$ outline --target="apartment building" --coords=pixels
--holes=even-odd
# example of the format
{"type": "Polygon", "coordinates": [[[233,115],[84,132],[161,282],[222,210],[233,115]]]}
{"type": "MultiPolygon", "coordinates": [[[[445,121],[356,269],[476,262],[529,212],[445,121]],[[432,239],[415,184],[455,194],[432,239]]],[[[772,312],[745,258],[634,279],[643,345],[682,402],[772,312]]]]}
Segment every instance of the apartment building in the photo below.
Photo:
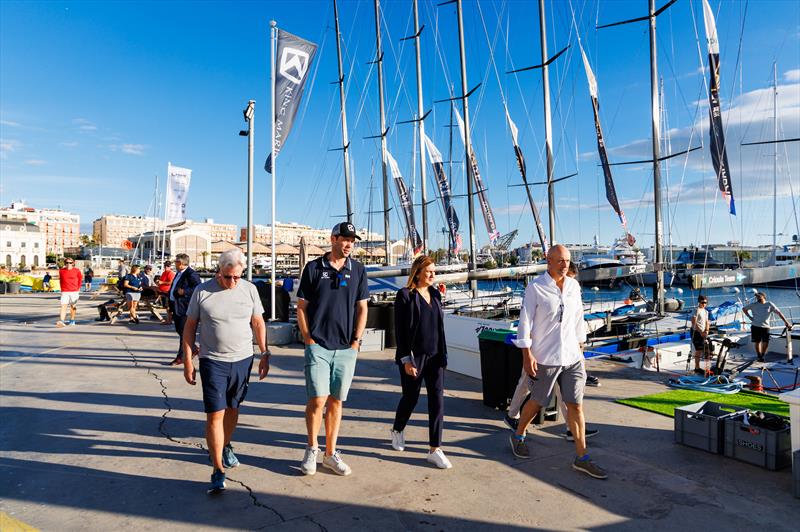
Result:
{"type": "MultiPolygon", "coordinates": [[[[301,237],[305,237],[307,243],[325,248],[330,246],[330,242],[331,228],[317,229],[306,225],[295,223],[284,223],[278,222],[275,224],[276,238],[277,243],[283,243],[295,246],[299,245],[301,237]]],[[[271,226],[267,225],[259,225],[254,225],[253,238],[254,242],[266,245],[271,244],[271,226]]],[[[357,230],[358,234],[365,240],[382,240],[383,236],[375,233],[368,233],[366,229],[362,228],[357,230]]],[[[243,227],[240,231],[240,241],[246,241],[247,237],[247,228],[243,227]]]]}
{"type": "Polygon", "coordinates": [[[151,217],[120,215],[111,214],[109,215],[104,215],[93,221],[93,239],[98,244],[104,246],[120,248],[124,248],[124,241],[129,240],[140,234],[153,230],[162,231],[164,224],[163,219],[159,219],[151,217]]]}
{"type": "Polygon", "coordinates": [[[24,202],[14,202],[8,207],[0,208],[0,223],[9,220],[23,220],[38,227],[40,233],[44,234],[44,253],[60,255],[64,253],[65,248],[76,248],[80,243],[80,216],[60,209],[40,209],[27,206],[24,202]]]}

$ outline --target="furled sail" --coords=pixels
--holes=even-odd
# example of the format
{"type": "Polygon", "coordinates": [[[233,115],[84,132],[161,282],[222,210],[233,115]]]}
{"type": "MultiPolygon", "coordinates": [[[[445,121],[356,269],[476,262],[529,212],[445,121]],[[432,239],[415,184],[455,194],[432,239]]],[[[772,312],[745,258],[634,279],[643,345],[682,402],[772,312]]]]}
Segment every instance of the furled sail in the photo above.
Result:
{"type": "Polygon", "coordinates": [[[453,248],[453,252],[457,254],[461,249],[462,245],[462,241],[461,237],[458,233],[460,223],[457,215],[452,203],[451,191],[444,168],[443,160],[440,152],[428,136],[423,133],[426,150],[431,164],[433,168],[435,177],[439,190],[439,194],[442,201],[446,220],[450,233],[450,238],[453,248]]]}
{"type": "Polygon", "coordinates": [[[546,256],[548,249],[548,243],[540,216],[529,187],[527,179],[526,163],[521,149],[518,142],[518,129],[511,117],[506,107],[506,117],[511,132],[514,149],[518,166],[526,191],[543,252],[546,256]]]}
{"type": "Polygon", "coordinates": [[[628,232],[626,217],[619,203],[611,171],[599,116],[599,107],[598,88],[597,81],[590,66],[589,61],[581,45],[580,48],[591,97],[597,140],[598,152],[603,170],[604,176],[606,195],[608,201],[612,208],[618,216],[621,224],[625,233],[627,242],[631,246],[635,244],[635,238],[628,232]]]}
{"type": "MultiPolygon", "coordinates": [[[[469,164],[471,168],[477,194],[491,244],[494,245],[500,234],[496,227],[495,220],[491,209],[483,182],[478,169],[477,160],[473,149],[470,143],[469,150],[469,164]]],[[[463,143],[467,146],[467,137],[463,120],[458,110],[454,108],[455,114],[463,143]]]]}
{"type": "Polygon", "coordinates": [[[387,149],[386,155],[397,190],[401,208],[402,208],[406,224],[408,237],[413,249],[413,255],[416,256],[422,252],[423,244],[416,227],[413,206],[409,192],[401,174],[397,161],[394,158],[387,149]]]}
{"type": "Polygon", "coordinates": [[[731,175],[727,157],[721,113],[721,108],[719,95],[720,83],[720,69],[719,46],[714,15],[707,0],[703,0],[703,11],[708,47],[708,56],[710,75],[709,93],[710,139],[710,149],[713,166],[717,177],[719,189],[728,203],[730,214],[736,215],[731,175]]]}

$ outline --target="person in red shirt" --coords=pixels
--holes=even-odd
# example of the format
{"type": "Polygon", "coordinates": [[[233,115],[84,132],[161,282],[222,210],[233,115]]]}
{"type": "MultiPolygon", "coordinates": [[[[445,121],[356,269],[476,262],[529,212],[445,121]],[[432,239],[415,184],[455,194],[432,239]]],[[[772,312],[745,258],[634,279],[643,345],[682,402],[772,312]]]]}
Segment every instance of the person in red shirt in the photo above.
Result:
{"type": "Polygon", "coordinates": [[[59,277],[61,289],[61,296],[60,301],[61,305],[60,318],[56,325],[57,327],[62,328],[68,326],[65,322],[67,306],[70,310],[70,320],[68,324],[71,326],[75,325],[76,308],[83,280],[83,276],[80,269],[75,268],[73,259],[67,258],[64,263],[64,267],[59,270],[59,277]]]}
{"type": "Polygon", "coordinates": [[[167,313],[167,318],[164,324],[172,324],[172,316],[169,303],[169,293],[172,282],[175,276],[175,272],[171,268],[172,264],[171,261],[165,261],[163,271],[160,275],[158,282],[158,291],[163,305],[167,313]]]}

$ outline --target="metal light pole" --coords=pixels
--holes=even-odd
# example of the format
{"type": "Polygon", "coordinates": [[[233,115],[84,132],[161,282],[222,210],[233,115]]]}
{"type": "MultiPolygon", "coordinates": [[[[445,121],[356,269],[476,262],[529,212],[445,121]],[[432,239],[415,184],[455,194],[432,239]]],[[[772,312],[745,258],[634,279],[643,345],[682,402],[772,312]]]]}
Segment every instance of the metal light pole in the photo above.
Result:
{"type": "Polygon", "coordinates": [[[252,281],[253,260],[252,251],[253,237],[252,239],[253,227],[253,190],[254,186],[253,179],[254,132],[254,112],[255,100],[249,100],[247,107],[243,111],[244,119],[248,126],[248,131],[239,131],[239,136],[248,136],[248,176],[247,199],[247,232],[246,236],[247,248],[247,268],[246,277],[248,281],[252,281]]]}

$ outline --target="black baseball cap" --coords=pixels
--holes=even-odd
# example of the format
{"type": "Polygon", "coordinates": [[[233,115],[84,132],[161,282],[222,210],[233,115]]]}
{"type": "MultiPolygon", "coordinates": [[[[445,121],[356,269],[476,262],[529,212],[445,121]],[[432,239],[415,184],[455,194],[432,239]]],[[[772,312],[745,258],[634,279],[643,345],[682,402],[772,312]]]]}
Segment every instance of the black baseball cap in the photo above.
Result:
{"type": "Polygon", "coordinates": [[[708,299],[707,296],[703,295],[700,295],[698,298],[698,302],[701,303],[708,303],[708,299]]]}
{"type": "Polygon", "coordinates": [[[361,238],[356,234],[355,228],[353,224],[348,222],[342,222],[335,225],[332,230],[332,236],[336,236],[351,237],[361,241],[361,238]]]}

